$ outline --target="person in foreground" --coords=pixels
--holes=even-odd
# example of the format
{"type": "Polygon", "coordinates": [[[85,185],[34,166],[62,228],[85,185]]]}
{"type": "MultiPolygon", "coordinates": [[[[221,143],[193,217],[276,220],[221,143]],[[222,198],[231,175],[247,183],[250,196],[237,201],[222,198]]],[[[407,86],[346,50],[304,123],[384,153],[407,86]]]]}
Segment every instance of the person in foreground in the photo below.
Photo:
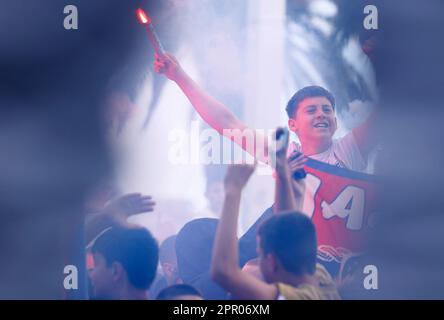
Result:
{"type": "Polygon", "coordinates": [[[301,213],[285,210],[296,206],[294,199],[298,199],[293,193],[288,165],[285,155],[280,154],[277,161],[277,173],[280,178],[276,180],[276,206],[280,211],[264,222],[259,229],[257,237],[257,246],[260,268],[265,282],[241,270],[238,263],[239,257],[237,239],[237,228],[241,193],[254,170],[254,165],[234,165],[229,167],[225,180],[225,200],[221,218],[217,230],[212,259],[211,271],[212,279],[238,299],[250,299],[271,300],[280,299],[303,300],[325,300],[340,299],[338,292],[332,279],[324,267],[316,263],[317,244],[315,228],[310,219],[301,213]]]}
{"type": "Polygon", "coordinates": [[[112,227],[103,232],[94,242],[92,247],[92,251],[94,258],[94,267],[90,274],[91,281],[94,289],[94,299],[119,300],[143,300],[148,299],[148,290],[154,280],[156,273],[158,261],[158,246],[156,241],[148,230],[141,228],[129,228],[128,227],[112,227]]]}

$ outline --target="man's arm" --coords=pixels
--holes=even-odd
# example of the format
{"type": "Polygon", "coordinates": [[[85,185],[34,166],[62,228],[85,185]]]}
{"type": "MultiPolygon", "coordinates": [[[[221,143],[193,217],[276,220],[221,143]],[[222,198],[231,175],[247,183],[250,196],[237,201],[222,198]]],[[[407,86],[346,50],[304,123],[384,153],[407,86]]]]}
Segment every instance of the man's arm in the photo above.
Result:
{"type": "Polygon", "coordinates": [[[302,170],[308,158],[301,153],[295,157],[291,158],[287,161],[288,137],[288,130],[279,127],[276,131],[276,172],[275,197],[275,203],[273,207],[274,213],[289,211],[301,211],[304,199],[305,183],[304,179],[298,180],[294,180],[291,173],[302,170]]]}
{"type": "Polygon", "coordinates": [[[376,126],[377,118],[377,112],[373,111],[367,119],[360,125],[352,130],[353,135],[355,139],[362,157],[367,160],[370,153],[376,146],[378,142],[376,126]]]}
{"type": "Polygon", "coordinates": [[[260,161],[266,162],[267,160],[260,156],[263,154],[268,155],[268,143],[265,136],[247,126],[236,117],[227,107],[204,91],[182,68],[176,59],[170,54],[167,53],[161,56],[156,54],[154,65],[155,71],[163,74],[168,78],[176,83],[205,122],[220,133],[241,146],[244,150],[248,152],[254,157],[256,157],[255,145],[264,145],[264,152],[258,152],[260,161]],[[247,130],[252,132],[249,133],[254,133],[255,141],[248,144],[244,139],[235,139],[233,135],[233,130],[238,130],[242,131],[247,130]],[[261,144],[256,143],[259,139],[263,139],[261,144]]]}
{"type": "MultiPolygon", "coordinates": [[[[277,164],[276,171],[275,198],[274,212],[276,213],[290,211],[301,211],[304,198],[303,189],[304,191],[304,180],[294,180],[291,176],[291,171],[287,163],[287,161],[285,158],[285,163],[281,168],[277,164]]],[[[302,168],[306,160],[304,158],[299,161],[299,166],[302,168]]],[[[301,156],[301,158],[305,156],[301,156]]]]}
{"type": "Polygon", "coordinates": [[[236,165],[229,167],[225,180],[225,200],[221,217],[218,226],[213,250],[213,254],[211,268],[212,279],[225,289],[233,294],[237,299],[248,299],[271,300],[276,299],[279,291],[275,285],[268,284],[242,271],[239,266],[239,260],[237,236],[237,228],[241,195],[242,190],[253,172],[255,167],[248,165],[236,165]]]}

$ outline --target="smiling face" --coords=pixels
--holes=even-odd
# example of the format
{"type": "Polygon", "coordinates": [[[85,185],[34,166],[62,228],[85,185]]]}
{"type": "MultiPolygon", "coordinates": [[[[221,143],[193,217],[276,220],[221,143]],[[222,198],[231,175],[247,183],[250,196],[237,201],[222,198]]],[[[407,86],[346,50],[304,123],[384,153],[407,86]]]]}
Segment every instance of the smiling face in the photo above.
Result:
{"type": "Polygon", "coordinates": [[[290,130],[296,133],[301,141],[305,143],[314,142],[316,143],[320,141],[331,141],[334,134],[337,128],[337,122],[334,110],[331,103],[327,98],[321,96],[319,97],[308,97],[301,101],[297,107],[295,113],[288,123],[290,130]]]}

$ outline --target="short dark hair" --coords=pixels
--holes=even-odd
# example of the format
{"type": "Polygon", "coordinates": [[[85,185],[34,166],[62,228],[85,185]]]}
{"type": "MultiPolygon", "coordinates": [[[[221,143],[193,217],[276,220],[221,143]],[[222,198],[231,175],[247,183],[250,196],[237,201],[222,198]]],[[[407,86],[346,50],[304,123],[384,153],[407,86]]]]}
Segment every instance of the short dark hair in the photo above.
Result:
{"type": "Polygon", "coordinates": [[[307,98],[312,97],[324,97],[328,99],[335,110],[335,100],[333,95],[329,91],[324,88],[320,86],[307,86],[297,91],[288,102],[286,107],[286,111],[289,118],[293,117],[297,109],[300,102],[307,98]]]}
{"type": "Polygon", "coordinates": [[[266,220],[260,227],[258,233],[260,240],[260,245],[264,254],[272,253],[287,271],[295,275],[314,274],[316,266],[317,244],[315,228],[311,220],[303,214],[298,212],[291,212],[289,213],[283,213],[272,217],[266,220]]]}
{"type": "Polygon", "coordinates": [[[190,285],[186,284],[177,284],[168,287],[161,290],[159,294],[157,295],[156,300],[171,300],[179,296],[186,295],[190,295],[197,296],[202,298],[201,294],[197,289],[190,285]]]}
{"type": "Polygon", "coordinates": [[[140,228],[112,227],[97,238],[94,243],[92,249],[92,253],[99,253],[103,255],[108,267],[115,261],[120,262],[127,273],[129,282],[137,289],[148,290],[156,275],[158,260],[158,246],[156,241],[148,230],[140,228]]]}

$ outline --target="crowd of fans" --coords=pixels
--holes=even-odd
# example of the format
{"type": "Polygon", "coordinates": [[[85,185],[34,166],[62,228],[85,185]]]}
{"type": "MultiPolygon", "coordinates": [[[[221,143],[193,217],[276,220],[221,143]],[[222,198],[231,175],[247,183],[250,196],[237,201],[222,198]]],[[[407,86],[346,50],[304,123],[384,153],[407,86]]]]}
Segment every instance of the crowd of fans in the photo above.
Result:
{"type": "MultiPolygon", "coordinates": [[[[346,298],[352,291],[356,270],[351,263],[340,269],[345,271],[334,279],[317,258],[318,245],[315,224],[302,212],[305,193],[305,176],[304,167],[309,157],[327,164],[351,170],[361,171],[365,169],[368,156],[377,143],[371,129],[374,125],[375,115],[370,116],[364,123],[339,140],[332,140],[337,127],[334,96],[327,90],[318,86],[308,86],[298,91],[290,100],[286,109],[289,117],[288,126],[298,137],[301,144],[289,146],[289,135],[286,129],[278,128],[273,138],[263,137],[266,151],[263,158],[255,158],[272,166],[275,171],[275,186],[274,203],[242,237],[238,240],[239,209],[243,191],[255,169],[255,165],[241,164],[229,166],[217,193],[207,186],[207,198],[211,200],[211,193],[220,194],[223,202],[210,201],[210,214],[203,215],[185,224],[177,234],[167,238],[159,246],[146,228],[128,223],[127,218],[132,215],[154,210],[155,204],[150,197],[135,193],[112,198],[88,216],[86,222],[91,298],[100,299],[245,299],[340,299],[340,291],[346,298]]],[[[228,108],[207,94],[187,75],[173,55],[156,56],[154,68],[178,85],[204,120],[221,134],[225,136],[225,129],[244,130],[249,128],[233,115],[228,108]]],[[[252,152],[241,142],[233,140],[248,152],[252,152]]],[[[359,256],[352,260],[359,263],[359,256]]],[[[256,131],[256,142],[259,137],[256,131]]]]}
{"type": "Polygon", "coordinates": [[[255,169],[255,165],[241,164],[228,166],[223,185],[224,199],[219,218],[197,218],[185,224],[179,232],[158,244],[150,231],[143,227],[126,221],[130,216],[155,210],[155,203],[151,197],[136,193],[119,196],[108,191],[108,198],[102,194],[89,210],[94,211],[86,215],[87,260],[90,299],[218,300],[233,299],[340,299],[342,278],[346,278],[348,287],[353,281],[353,270],[346,268],[347,273],[334,280],[317,259],[317,243],[315,226],[307,216],[298,211],[303,197],[304,179],[294,179],[294,173],[302,170],[305,163],[302,159],[287,158],[288,140],[276,150],[275,165],[275,201],[269,213],[263,215],[241,240],[237,238],[239,209],[242,193],[255,169]],[[252,245],[256,247],[255,253],[248,250],[252,245]]]}

